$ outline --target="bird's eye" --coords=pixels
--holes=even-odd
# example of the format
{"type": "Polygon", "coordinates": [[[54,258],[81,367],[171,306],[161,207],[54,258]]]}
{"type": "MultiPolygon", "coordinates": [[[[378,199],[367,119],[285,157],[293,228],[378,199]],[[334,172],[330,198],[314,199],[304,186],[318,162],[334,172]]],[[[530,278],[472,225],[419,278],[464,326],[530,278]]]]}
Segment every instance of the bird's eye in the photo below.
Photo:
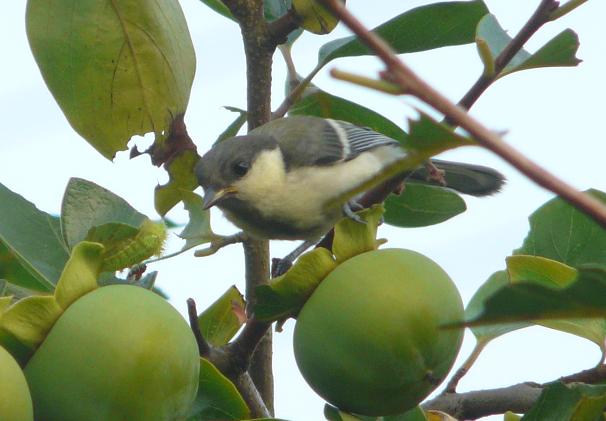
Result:
{"type": "Polygon", "coordinates": [[[244,161],[237,161],[233,164],[232,169],[234,173],[234,174],[240,177],[244,176],[248,171],[250,166],[248,162],[244,161]]]}

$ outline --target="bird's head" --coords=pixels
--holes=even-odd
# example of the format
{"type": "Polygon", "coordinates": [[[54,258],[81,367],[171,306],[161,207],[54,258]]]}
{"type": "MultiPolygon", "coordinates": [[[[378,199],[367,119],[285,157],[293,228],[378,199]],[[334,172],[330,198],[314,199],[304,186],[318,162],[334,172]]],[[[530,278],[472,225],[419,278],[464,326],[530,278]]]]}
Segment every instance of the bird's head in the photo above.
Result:
{"type": "Polygon", "coordinates": [[[216,205],[220,205],[238,196],[238,186],[247,175],[254,164],[256,159],[263,151],[277,148],[277,142],[272,136],[254,135],[247,135],[226,139],[218,143],[201,158],[196,165],[195,173],[199,183],[204,188],[204,210],[216,205]]]}

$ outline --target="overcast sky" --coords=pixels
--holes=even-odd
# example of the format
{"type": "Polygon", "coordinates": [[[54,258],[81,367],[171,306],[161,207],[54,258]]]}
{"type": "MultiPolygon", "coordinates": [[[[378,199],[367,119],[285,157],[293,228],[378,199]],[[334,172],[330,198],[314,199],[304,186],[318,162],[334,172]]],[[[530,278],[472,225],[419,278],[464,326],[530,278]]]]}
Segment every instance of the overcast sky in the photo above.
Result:
{"type": "MultiPolygon", "coordinates": [[[[576,69],[547,69],[522,72],[498,81],[480,100],[471,112],[489,127],[506,133],[507,141],[562,178],[581,189],[593,187],[606,191],[604,116],[606,54],[604,50],[606,1],[592,0],[573,13],[547,26],[528,43],[531,52],[568,26],[579,33],[581,45],[578,55],[584,62],[576,69]]],[[[117,193],[142,212],[154,218],[153,187],[167,180],[164,171],[151,166],[146,156],[131,161],[123,153],[111,164],[72,130],[44,84],[29,50],[24,29],[25,2],[7,1],[0,16],[0,35],[3,59],[0,81],[0,120],[3,129],[0,144],[0,182],[48,212],[58,213],[63,190],[70,176],[87,178],[117,193]]],[[[468,211],[445,223],[427,228],[406,230],[382,227],[379,235],[389,239],[388,246],[410,248],[426,254],[439,263],[456,282],[466,302],[493,271],[504,269],[504,258],[521,245],[528,229],[527,216],[551,196],[497,157],[483,150],[467,148],[444,154],[443,158],[490,165],[507,175],[508,183],[501,194],[487,199],[467,199],[468,211]]],[[[186,118],[189,132],[202,154],[235,116],[221,106],[245,107],[245,72],[239,28],[195,0],[181,0],[197,54],[197,73],[186,118]]],[[[599,350],[594,344],[567,334],[537,327],[511,333],[492,342],[460,386],[460,390],[497,387],[527,380],[543,382],[590,367],[599,361],[599,350]]],[[[186,297],[195,297],[201,309],[234,283],[244,290],[241,248],[234,245],[209,258],[195,259],[191,252],[149,268],[160,272],[157,283],[171,296],[171,302],[183,312],[186,297]]],[[[297,372],[292,355],[291,336],[294,323],[289,321],[284,332],[275,336],[276,416],[297,421],[321,420],[323,404],[297,372]]],[[[404,60],[451,99],[458,100],[482,71],[474,45],[403,56],[404,60]]],[[[407,116],[414,115],[411,99],[389,97],[331,79],[327,71],[334,67],[374,76],[381,66],[377,59],[368,57],[336,60],[319,74],[313,82],[331,93],[346,97],[375,109],[404,127],[407,116]]],[[[371,28],[406,10],[429,1],[374,1],[348,0],[349,7],[371,28]]],[[[540,1],[514,0],[509,1],[487,0],[489,8],[511,34],[515,34],[540,1]]],[[[340,26],[329,36],[304,35],[296,44],[293,53],[299,73],[305,74],[315,65],[318,47],[331,39],[349,34],[340,26]]],[[[276,54],[274,78],[274,105],[279,105],[283,91],[284,65],[276,54]]],[[[218,212],[213,215],[213,228],[221,234],[236,231],[218,212]]],[[[284,256],[296,243],[278,242],[272,243],[272,255],[284,256]]],[[[465,357],[473,345],[473,336],[468,332],[459,360],[465,357]]],[[[178,221],[186,221],[184,211],[177,210],[169,215],[178,221]]],[[[180,247],[180,241],[172,236],[168,250],[180,247]]]]}

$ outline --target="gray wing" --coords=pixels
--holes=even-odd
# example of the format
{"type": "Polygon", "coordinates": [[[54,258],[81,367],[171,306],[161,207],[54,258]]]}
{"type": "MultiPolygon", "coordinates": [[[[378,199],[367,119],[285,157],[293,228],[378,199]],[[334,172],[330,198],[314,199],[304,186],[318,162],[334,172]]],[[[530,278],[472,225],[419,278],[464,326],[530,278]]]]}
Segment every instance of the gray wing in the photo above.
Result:
{"type": "Polygon", "coordinates": [[[399,146],[399,142],[393,139],[372,130],[366,127],[360,127],[347,122],[336,120],[326,120],[331,127],[327,131],[327,137],[337,137],[331,141],[341,143],[342,159],[346,161],[355,158],[361,153],[382,146],[399,146]]]}
{"type": "Polygon", "coordinates": [[[270,135],[277,140],[288,166],[293,167],[328,165],[338,162],[351,160],[363,152],[380,146],[391,145],[395,146],[400,145],[397,141],[366,128],[359,127],[347,122],[310,116],[292,116],[285,118],[274,120],[256,129],[252,133],[270,135]]]}

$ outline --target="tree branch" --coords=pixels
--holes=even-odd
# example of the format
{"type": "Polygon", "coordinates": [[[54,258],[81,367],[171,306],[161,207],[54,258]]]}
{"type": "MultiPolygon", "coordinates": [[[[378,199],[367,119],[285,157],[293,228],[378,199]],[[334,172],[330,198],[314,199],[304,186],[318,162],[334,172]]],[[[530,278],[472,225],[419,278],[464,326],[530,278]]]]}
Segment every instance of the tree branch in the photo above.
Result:
{"type": "Polygon", "coordinates": [[[386,78],[391,82],[398,84],[403,90],[430,105],[440,112],[454,124],[461,127],[473,136],[478,143],[501,157],[537,184],[555,193],[574,206],[589,216],[606,229],[606,206],[596,199],[579,191],[532,161],[506,143],[495,133],[467,114],[466,110],[456,105],[421,79],[407,66],[399,59],[394,51],[382,38],[371,32],[337,0],[321,0],[329,9],[358,36],[360,40],[380,57],[387,67],[386,78]]]}
{"type": "MultiPolygon", "coordinates": [[[[518,413],[525,413],[533,406],[544,388],[552,382],[541,384],[526,382],[502,388],[462,393],[445,393],[420,405],[425,409],[439,410],[447,413],[458,419],[474,419],[490,415],[501,414],[507,411],[518,413]]],[[[581,382],[589,384],[600,384],[606,380],[606,365],[600,365],[593,368],[560,378],[556,380],[566,384],[570,383],[581,382]]]]}
{"type": "Polygon", "coordinates": [[[528,411],[536,401],[540,395],[542,391],[541,385],[530,383],[522,383],[512,386],[496,389],[476,391],[464,393],[446,393],[421,405],[424,410],[437,410],[445,412],[458,419],[476,419],[485,416],[496,414],[501,414],[505,412],[510,411],[517,413],[524,413],[528,411]]]}
{"type": "MultiPolygon", "coordinates": [[[[482,94],[497,78],[501,72],[511,60],[523,47],[530,38],[546,23],[550,21],[551,14],[558,8],[558,2],[553,0],[542,0],[533,14],[515,37],[509,43],[497,57],[494,64],[495,68],[493,73],[489,75],[484,74],[477,80],[473,86],[459,102],[458,105],[469,110],[482,94]]],[[[446,123],[453,124],[447,118],[446,123]]]]}

